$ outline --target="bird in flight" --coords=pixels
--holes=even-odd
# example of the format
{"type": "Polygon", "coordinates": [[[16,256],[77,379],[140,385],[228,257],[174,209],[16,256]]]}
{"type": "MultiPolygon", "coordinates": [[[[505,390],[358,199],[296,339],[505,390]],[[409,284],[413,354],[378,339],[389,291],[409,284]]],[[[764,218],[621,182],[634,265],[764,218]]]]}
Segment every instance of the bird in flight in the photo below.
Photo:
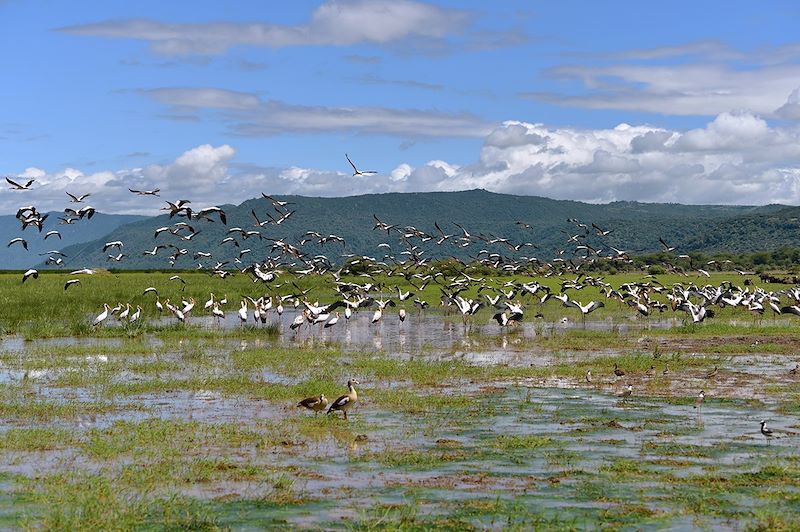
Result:
{"type": "Polygon", "coordinates": [[[69,202],[79,203],[83,202],[84,199],[91,195],[91,193],[88,193],[80,195],[75,195],[65,191],[66,194],[71,198],[69,202]]]}
{"type": "Polygon", "coordinates": [[[17,182],[13,180],[6,176],[6,180],[11,186],[11,190],[28,190],[35,180],[36,179],[31,179],[27,181],[24,185],[17,182]]]}
{"type": "Polygon", "coordinates": [[[367,175],[371,175],[379,173],[376,171],[362,171],[358,170],[354,163],[352,161],[349,157],[348,154],[345,154],[347,159],[349,163],[352,167],[354,171],[353,176],[367,175]]]}
{"type": "Polygon", "coordinates": [[[151,190],[140,190],[130,189],[129,187],[129,191],[135,194],[145,196],[143,195],[148,195],[159,196],[160,189],[158,188],[151,190]]]}

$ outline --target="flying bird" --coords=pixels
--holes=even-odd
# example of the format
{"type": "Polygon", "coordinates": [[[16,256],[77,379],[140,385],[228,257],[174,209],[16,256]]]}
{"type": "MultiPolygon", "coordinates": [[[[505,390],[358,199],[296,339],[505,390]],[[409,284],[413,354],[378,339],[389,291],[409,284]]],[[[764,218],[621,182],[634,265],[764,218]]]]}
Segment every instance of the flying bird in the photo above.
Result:
{"type": "Polygon", "coordinates": [[[362,171],[358,170],[354,163],[352,161],[347,154],[345,154],[347,159],[349,163],[352,167],[354,171],[353,176],[367,175],[371,175],[379,173],[376,171],[362,171]]]}
{"type": "Polygon", "coordinates": [[[28,250],[28,244],[26,240],[22,238],[18,237],[13,239],[8,242],[7,247],[9,247],[15,243],[21,243],[25,250],[28,250]]]}
{"type": "Polygon", "coordinates": [[[140,190],[130,189],[129,187],[129,191],[135,194],[145,196],[145,195],[160,196],[159,191],[160,193],[160,188],[158,188],[151,190],[140,190]]]}
{"type": "Polygon", "coordinates": [[[27,181],[24,185],[17,182],[13,180],[6,176],[6,181],[11,185],[10,190],[28,190],[33,183],[34,183],[35,179],[31,179],[27,181]]]}
{"type": "Polygon", "coordinates": [[[83,200],[91,195],[91,193],[87,193],[82,195],[74,195],[69,192],[64,192],[71,198],[70,202],[77,203],[83,202],[83,200]]]}

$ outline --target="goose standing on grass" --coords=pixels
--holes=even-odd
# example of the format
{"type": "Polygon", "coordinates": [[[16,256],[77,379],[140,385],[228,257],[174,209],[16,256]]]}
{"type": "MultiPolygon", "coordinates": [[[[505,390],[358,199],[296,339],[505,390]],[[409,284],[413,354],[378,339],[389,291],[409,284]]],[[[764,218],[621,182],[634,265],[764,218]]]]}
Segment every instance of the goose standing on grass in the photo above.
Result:
{"type": "Polygon", "coordinates": [[[329,414],[335,411],[342,411],[344,415],[344,419],[347,420],[347,410],[351,408],[358,400],[358,396],[354,385],[359,383],[356,379],[351,379],[347,382],[349,391],[348,394],[342,395],[331,404],[327,413],[329,414]]]}
{"type": "Polygon", "coordinates": [[[303,407],[307,409],[311,410],[317,413],[324,410],[328,405],[328,401],[324,394],[322,394],[317,397],[310,397],[302,400],[296,405],[299,407],[303,407]]]}

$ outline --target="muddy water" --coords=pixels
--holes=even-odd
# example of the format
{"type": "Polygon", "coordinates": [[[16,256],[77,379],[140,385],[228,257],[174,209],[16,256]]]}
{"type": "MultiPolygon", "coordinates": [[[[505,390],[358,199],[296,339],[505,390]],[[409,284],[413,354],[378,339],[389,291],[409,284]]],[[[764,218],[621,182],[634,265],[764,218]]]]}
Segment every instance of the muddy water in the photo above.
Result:
{"type": "MultiPolygon", "coordinates": [[[[295,481],[294,491],[314,500],[299,511],[281,510],[281,518],[298,527],[326,527],[343,519],[360,518],[377,504],[403,504],[420,499],[418,512],[428,515],[448,513],[477,500],[519,504],[527,510],[570,516],[589,524],[600,522],[599,513],[623,502],[676,513],[653,528],[691,529],[695,522],[668,496],[674,488],[655,476],[622,480],[596,500],[585,493],[586,485],[608,481],[602,474],[622,462],[663,474],[664,479],[756,471],[769,462],[796,455],[800,416],[779,411],[776,400],[761,389],[767,384],[788,383],[787,373],[793,366],[790,357],[756,353],[719,360],[720,374],[712,380],[693,374],[672,374],[663,390],[647,394],[644,376],[630,376],[636,391],[630,399],[617,396],[624,383],[597,371],[593,385],[562,377],[520,379],[515,382],[452,384],[419,392],[424,395],[467,395],[469,405],[457,411],[431,409],[414,415],[380,408],[369,395],[381,383],[365,383],[349,423],[336,424],[312,437],[297,431],[279,445],[216,452],[230,459],[285,472],[295,481]],[[701,408],[670,403],[669,397],[693,397],[702,386],[709,393],[701,408]],[[776,433],[769,439],[758,430],[762,418],[776,433]],[[542,438],[542,446],[529,445],[527,438],[542,438]]],[[[1,433],[11,427],[48,426],[67,428],[79,435],[95,428],[104,428],[118,420],[137,421],[153,417],[196,421],[203,424],[233,423],[260,431],[270,423],[307,416],[290,401],[269,401],[206,390],[178,390],[109,398],[102,394],[102,387],[57,386],[55,381],[69,372],[102,373],[113,362],[112,382],[133,382],[142,377],[124,365],[153,359],[151,355],[103,355],[103,349],[120,345],[123,339],[61,339],[27,342],[7,337],[1,346],[6,355],[0,363],[0,383],[13,388],[27,380],[25,399],[113,403],[116,409],[109,413],[38,422],[3,419],[1,433]],[[78,344],[97,347],[97,354],[61,358],[58,367],[20,370],[29,350],[78,344]]],[[[532,353],[520,347],[522,339],[569,333],[570,327],[582,327],[582,323],[526,323],[512,333],[492,323],[463,324],[459,318],[445,319],[440,315],[411,316],[402,324],[394,315],[373,326],[366,312],[329,330],[304,330],[295,336],[287,328],[294,314],[284,313],[279,338],[230,339],[221,350],[242,349],[256,345],[315,346],[332,343],[347,349],[379,352],[383,356],[403,358],[461,359],[481,367],[497,364],[546,367],[550,363],[616,353],[613,349],[583,352],[532,353]]],[[[96,470],[102,465],[80,457],[76,448],[36,453],[6,453],[0,470],[32,476],[77,467],[96,470]]],[[[259,482],[202,482],[182,489],[182,493],[206,499],[232,495],[257,497],[264,491],[259,482]]],[[[587,322],[588,329],[621,330],[669,326],[669,322],[587,322]]],[[[188,366],[160,377],[179,378],[192,372],[192,359],[166,349],[157,358],[188,366]]],[[[250,378],[274,384],[295,384],[298,379],[270,371],[254,371],[250,378]]],[[[764,502],[757,496],[734,496],[732,504],[751,512],[764,502]]],[[[228,357],[219,356],[210,374],[219,376],[235,372],[228,357]]],[[[473,526],[502,529],[491,517],[471,516],[473,526]]],[[[744,528],[709,515],[704,522],[714,528],[744,528]]],[[[193,318],[192,322],[210,327],[240,327],[232,315],[223,325],[193,318]]],[[[229,518],[247,528],[247,510],[229,518]]],[[[398,375],[392,386],[405,386],[402,375],[398,375]]],[[[156,339],[144,346],[162,345],[156,339]]]]}

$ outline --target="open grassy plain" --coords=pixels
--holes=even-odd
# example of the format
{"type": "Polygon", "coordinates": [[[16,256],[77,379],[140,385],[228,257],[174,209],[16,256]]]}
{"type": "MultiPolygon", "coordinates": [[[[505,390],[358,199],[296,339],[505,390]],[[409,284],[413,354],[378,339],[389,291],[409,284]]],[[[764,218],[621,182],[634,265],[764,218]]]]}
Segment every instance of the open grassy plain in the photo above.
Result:
{"type": "MultiPolygon", "coordinates": [[[[798,529],[800,511],[800,375],[790,372],[800,360],[800,324],[796,316],[754,316],[741,309],[720,308],[713,319],[695,325],[671,311],[644,318],[625,305],[607,304],[582,321],[578,312],[555,301],[526,305],[526,320],[517,328],[500,328],[486,308],[464,323],[460,315],[438,308],[439,288],[433,283],[420,293],[399,277],[381,278],[386,296],[410,289],[432,306],[420,314],[410,301],[399,302],[410,314],[401,324],[394,309],[378,325],[369,325],[371,311],[362,311],[332,328],[289,332],[293,305],[280,318],[273,310],[266,325],[239,324],[235,315],[240,299],[310,289],[306,300],[334,301],[330,284],[309,275],[275,290],[241,275],[222,280],[197,273],[179,273],[186,283],[168,280],[173,273],[100,273],[64,291],[65,273],[46,273],[22,285],[19,274],[0,275],[0,320],[4,333],[0,355],[0,522],[2,528],[61,529],[252,529],[270,527],[338,529],[605,529],[720,528],[765,530],[798,529]],[[323,393],[331,400],[346,392],[347,379],[357,378],[359,399],[346,421],[338,414],[315,414],[297,407],[299,399],[323,393]],[[141,294],[149,285],[157,288],[161,301],[193,297],[199,305],[185,325],[154,311],[154,293],[141,294]],[[144,318],[134,324],[90,325],[104,304],[141,304],[144,318]],[[228,299],[225,322],[215,323],[201,308],[211,292],[228,299]],[[761,419],[775,432],[769,437],[760,432],[761,419]]],[[[743,282],[735,273],[702,278],[657,276],[662,284],[743,282]]],[[[614,286],[642,280],[642,274],[605,277],[614,286]]],[[[586,287],[571,296],[586,301],[600,297],[597,287],[586,287]]],[[[536,279],[557,291],[563,278],[536,279]]],[[[499,287],[511,277],[486,281],[499,287]]]]}

